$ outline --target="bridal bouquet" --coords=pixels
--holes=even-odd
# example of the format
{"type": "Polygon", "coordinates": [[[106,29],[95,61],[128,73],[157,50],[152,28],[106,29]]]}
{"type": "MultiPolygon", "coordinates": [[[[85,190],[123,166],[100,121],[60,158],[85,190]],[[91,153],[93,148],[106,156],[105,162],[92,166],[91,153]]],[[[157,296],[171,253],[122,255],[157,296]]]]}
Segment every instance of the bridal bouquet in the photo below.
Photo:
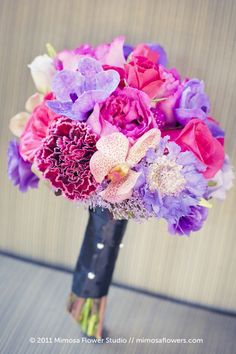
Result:
{"type": "Polygon", "coordinates": [[[217,121],[211,116],[209,99],[205,91],[203,81],[195,78],[182,78],[176,69],[167,69],[167,57],[163,48],[155,44],[139,44],[135,47],[124,45],[124,37],[118,37],[108,44],[103,44],[94,48],[86,43],[73,50],[65,50],[57,53],[51,45],[47,45],[48,53],[35,58],[29,66],[37,92],[26,101],[25,111],[18,114],[11,119],[10,128],[13,134],[20,139],[10,141],[8,152],[8,174],[13,183],[23,192],[31,187],[36,188],[40,179],[46,182],[56,195],[64,197],[75,202],[81,202],[91,210],[98,208],[109,211],[113,220],[125,220],[132,219],[140,221],[154,217],[158,219],[163,218],[167,221],[169,233],[187,235],[200,229],[207,217],[211,198],[223,199],[227,190],[232,186],[233,172],[224,149],[224,132],[217,121]]]}

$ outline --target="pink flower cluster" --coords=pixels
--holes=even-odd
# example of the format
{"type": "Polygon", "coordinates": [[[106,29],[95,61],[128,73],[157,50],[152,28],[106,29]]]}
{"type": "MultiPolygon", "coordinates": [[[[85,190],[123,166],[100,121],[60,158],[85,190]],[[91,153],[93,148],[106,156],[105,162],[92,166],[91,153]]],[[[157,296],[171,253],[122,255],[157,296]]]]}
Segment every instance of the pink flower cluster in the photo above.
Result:
{"type": "Polygon", "coordinates": [[[214,176],[227,170],[224,148],[224,132],[216,121],[210,115],[210,103],[204,89],[204,82],[197,79],[182,78],[176,69],[167,68],[167,58],[164,49],[160,45],[140,43],[135,47],[124,44],[124,37],[119,37],[107,44],[102,44],[94,48],[87,43],[72,50],[67,50],[57,53],[50,47],[51,57],[38,57],[30,67],[34,69],[34,80],[37,87],[41,87],[46,77],[47,89],[42,100],[36,105],[25,123],[15,119],[12,125],[22,131],[19,137],[19,150],[22,158],[33,165],[45,179],[49,180],[53,188],[71,200],[90,201],[93,205],[100,204],[114,206],[117,215],[124,215],[125,201],[133,201],[128,205],[135,205],[129,216],[134,218],[140,204],[147,215],[159,216],[168,215],[163,211],[170,208],[167,196],[170,192],[173,199],[179,197],[170,203],[177,203],[176,216],[171,225],[180,230],[179,221],[187,226],[188,220],[188,211],[197,215],[206,215],[201,208],[205,201],[211,198],[211,190],[206,186],[218,183],[214,176]],[[199,180],[202,187],[197,195],[191,188],[191,178],[193,183],[199,180]],[[188,193],[188,204],[180,198],[188,193]],[[163,180],[163,176],[167,176],[171,180],[163,180]],[[37,85],[38,74],[41,85],[37,85]]]}

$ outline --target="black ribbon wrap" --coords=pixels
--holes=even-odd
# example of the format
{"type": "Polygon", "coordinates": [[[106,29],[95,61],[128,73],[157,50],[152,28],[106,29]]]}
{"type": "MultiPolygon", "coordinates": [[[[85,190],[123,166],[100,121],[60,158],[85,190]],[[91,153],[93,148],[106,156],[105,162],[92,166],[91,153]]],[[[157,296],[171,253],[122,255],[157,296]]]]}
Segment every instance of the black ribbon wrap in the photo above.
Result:
{"type": "Polygon", "coordinates": [[[106,209],[97,208],[94,210],[89,210],[89,218],[80,253],[76,265],[73,276],[72,291],[75,294],[79,297],[86,298],[99,298],[107,295],[112,278],[113,273],[121,242],[127,226],[127,220],[114,220],[111,213],[106,209]]]}

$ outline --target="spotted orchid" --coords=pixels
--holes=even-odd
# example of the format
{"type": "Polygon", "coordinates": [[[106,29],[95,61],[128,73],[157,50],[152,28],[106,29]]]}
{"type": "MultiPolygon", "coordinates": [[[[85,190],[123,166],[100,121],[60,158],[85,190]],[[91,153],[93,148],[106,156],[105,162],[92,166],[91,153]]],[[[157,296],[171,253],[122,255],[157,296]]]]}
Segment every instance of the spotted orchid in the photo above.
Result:
{"type": "Polygon", "coordinates": [[[146,154],[149,148],[155,148],[158,144],[160,140],[160,133],[159,129],[153,128],[147,132],[134,143],[131,147],[128,138],[123,134],[119,132],[116,132],[106,136],[101,137],[96,144],[97,150],[92,157],[90,161],[90,169],[96,181],[100,184],[107,177],[110,182],[106,188],[100,194],[104,200],[114,203],[122,201],[129,198],[132,194],[132,190],[136,183],[140,173],[132,169],[146,154]]]}

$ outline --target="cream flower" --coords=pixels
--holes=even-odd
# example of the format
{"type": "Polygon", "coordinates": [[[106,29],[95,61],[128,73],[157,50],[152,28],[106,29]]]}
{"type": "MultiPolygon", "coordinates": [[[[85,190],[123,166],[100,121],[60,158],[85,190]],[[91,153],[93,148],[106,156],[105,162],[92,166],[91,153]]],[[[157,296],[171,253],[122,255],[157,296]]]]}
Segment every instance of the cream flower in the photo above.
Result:
{"type": "Polygon", "coordinates": [[[34,59],[32,63],[27,66],[30,68],[32,77],[36,87],[39,92],[43,93],[47,93],[51,91],[51,82],[53,77],[56,72],[56,70],[53,63],[53,59],[51,58],[46,54],[43,54],[45,55],[38,56],[34,59]]]}
{"type": "Polygon", "coordinates": [[[30,114],[36,106],[40,104],[43,100],[43,95],[42,95],[38,93],[33,94],[35,95],[30,96],[26,102],[25,106],[26,112],[21,112],[12,117],[9,124],[9,128],[13,135],[17,136],[15,137],[20,137],[30,116],[30,114]]]}

